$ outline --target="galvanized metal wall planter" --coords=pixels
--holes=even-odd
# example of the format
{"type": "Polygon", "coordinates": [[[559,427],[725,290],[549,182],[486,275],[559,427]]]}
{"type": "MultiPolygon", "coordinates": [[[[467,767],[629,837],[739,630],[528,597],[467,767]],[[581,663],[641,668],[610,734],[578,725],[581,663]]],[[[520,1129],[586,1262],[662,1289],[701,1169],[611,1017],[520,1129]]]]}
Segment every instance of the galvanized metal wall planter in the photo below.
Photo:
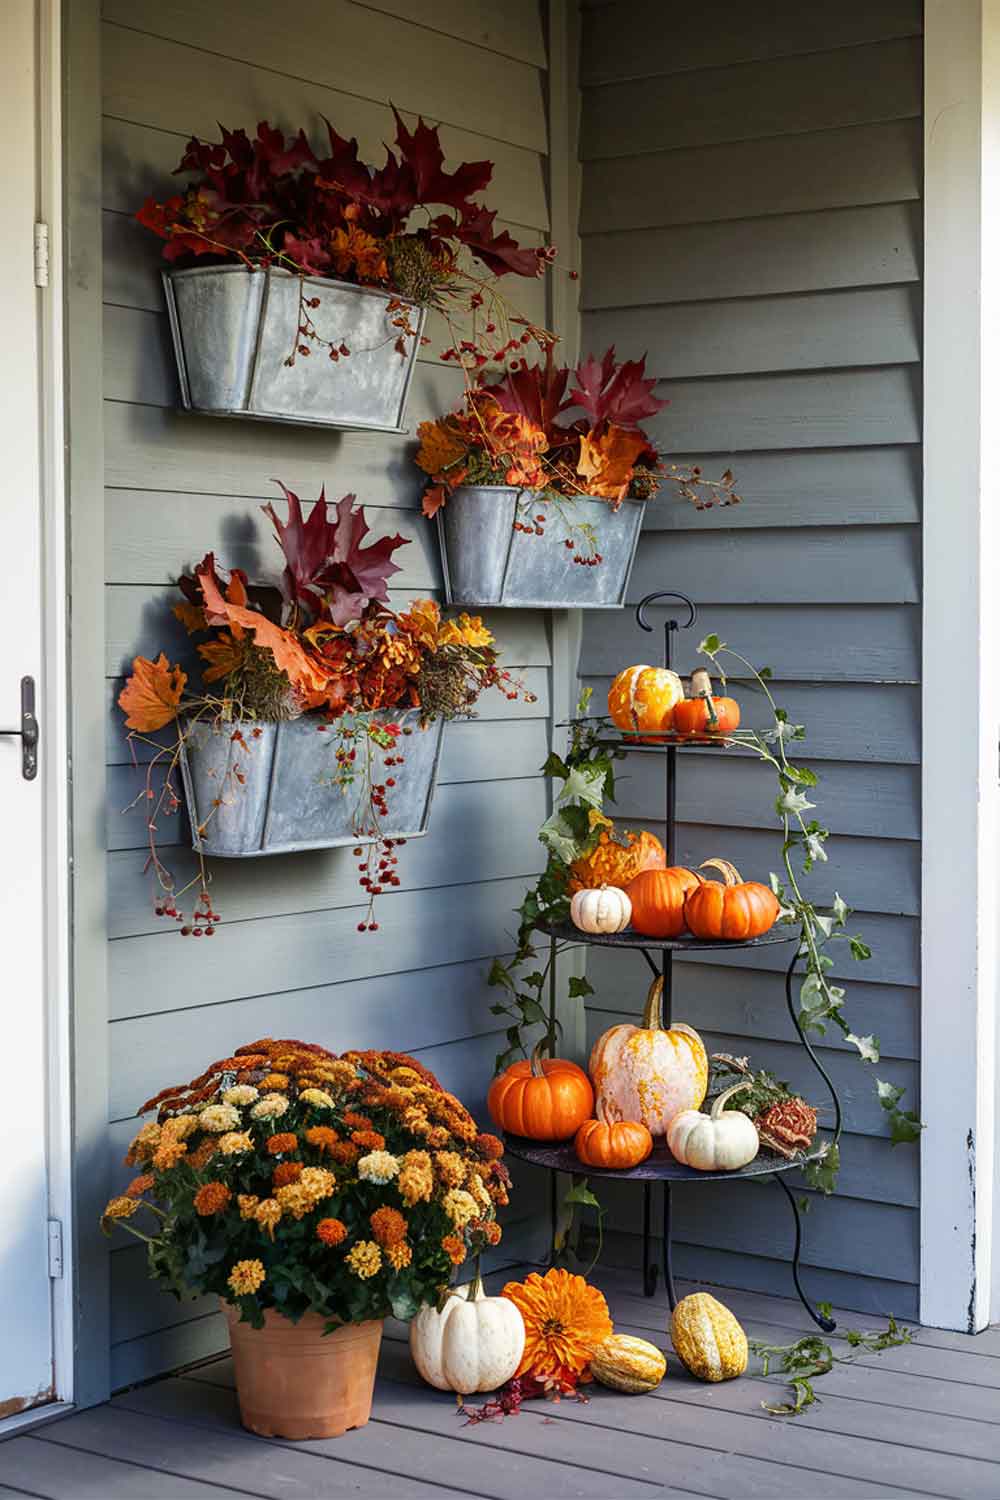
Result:
{"type": "MultiPolygon", "coordinates": [[[[367,790],[361,777],[346,790],[333,783],[338,737],[334,728],[321,731],[318,717],[307,715],[289,722],[240,725],[249,750],[232,741],[232,728],[203,721],[190,726],[182,748],[181,769],[191,822],[193,846],[206,855],[243,858],[372,842],[374,838],[358,834],[358,815],[368,813],[367,790]],[[241,784],[232,773],[237,764],[246,776],[241,784]]],[[[387,794],[390,826],[380,828],[381,837],[416,838],[426,832],[438,766],[444,722],[440,720],[421,731],[415,711],[375,714],[380,723],[396,722],[414,731],[399,742],[405,760],[386,774],[382,763],[386,752],[372,742],[372,779],[383,783],[390,774],[396,783],[387,794]]]]}
{"type": "Polygon", "coordinates": [[[468,486],[455,489],[437,515],[447,603],[464,606],[609,609],[623,607],[642,522],[645,501],[625,500],[616,512],[607,501],[585,497],[552,499],[538,492],[503,486],[468,486]],[[543,535],[515,529],[515,521],[525,525],[543,512],[546,516],[543,535]],[[580,566],[573,558],[588,552],[598,552],[603,560],[595,566],[580,566]],[[573,539],[572,550],[564,544],[573,539]]]}
{"type": "Polygon", "coordinates": [[[231,265],[162,272],[184,408],[208,414],[342,428],[403,432],[404,413],[424,320],[424,308],[403,302],[415,336],[406,335],[407,353],[402,357],[394,347],[401,330],[391,321],[402,314],[389,311],[390,294],[327,278],[298,276],[278,268],[252,271],[231,265]],[[290,367],[286,361],[302,341],[300,297],[321,299],[310,315],[324,338],[346,346],[350,355],[332,360],[323,344],[314,343],[309,358],[299,353],[290,367]]]}

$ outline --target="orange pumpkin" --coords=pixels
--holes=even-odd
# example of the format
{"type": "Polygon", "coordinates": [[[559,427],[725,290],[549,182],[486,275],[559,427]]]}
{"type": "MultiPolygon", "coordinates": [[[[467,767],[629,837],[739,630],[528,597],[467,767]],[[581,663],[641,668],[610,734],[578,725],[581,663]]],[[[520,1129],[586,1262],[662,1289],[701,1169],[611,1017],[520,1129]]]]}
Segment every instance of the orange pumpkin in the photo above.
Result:
{"type": "Polygon", "coordinates": [[[639,1164],[649,1156],[653,1148],[653,1138],[647,1127],[638,1121],[608,1121],[599,1107],[598,1118],[586,1120],[576,1133],[574,1144],[575,1153],[581,1162],[590,1167],[627,1170],[639,1164]]]}
{"type": "Polygon", "coordinates": [[[530,1059],[515,1062],[494,1080],[488,1092],[487,1105],[491,1118],[503,1131],[541,1141],[561,1141],[570,1139],[592,1112],[594,1101],[593,1089],[585,1071],[569,1060],[540,1056],[545,1044],[544,1038],[533,1050],[530,1059]]]}
{"type": "Polygon", "coordinates": [[[670,939],[678,937],[685,928],[684,910],[686,898],[692,889],[702,882],[702,877],[683,866],[661,869],[652,869],[641,872],[628,886],[627,893],[632,904],[632,926],[638,933],[651,938],[670,939]]]}
{"type": "Polygon", "coordinates": [[[699,868],[713,868],[721,871],[724,883],[706,880],[690,892],[685,903],[684,916],[691,933],[699,939],[741,941],[761,936],[772,928],[780,912],[779,902],[769,887],[757,882],[745,882],[732,864],[720,859],[708,859],[699,868]]]}
{"type": "Polygon", "coordinates": [[[733,698],[707,695],[697,697],[687,698],[677,705],[674,711],[673,722],[674,731],[681,736],[695,738],[707,742],[735,731],[740,725],[740,706],[733,698]]]}
{"type": "Polygon", "coordinates": [[[650,832],[626,832],[624,843],[620,841],[614,832],[602,831],[594,850],[572,863],[568,891],[571,896],[580,890],[606,885],[624,889],[644,869],[666,867],[666,854],[660,841],[650,832]]]}
{"type": "Polygon", "coordinates": [[[625,669],[616,676],[609,691],[608,706],[610,716],[619,730],[653,741],[672,728],[674,707],[684,698],[683,684],[678,674],[668,669],[637,665],[625,669]]]}

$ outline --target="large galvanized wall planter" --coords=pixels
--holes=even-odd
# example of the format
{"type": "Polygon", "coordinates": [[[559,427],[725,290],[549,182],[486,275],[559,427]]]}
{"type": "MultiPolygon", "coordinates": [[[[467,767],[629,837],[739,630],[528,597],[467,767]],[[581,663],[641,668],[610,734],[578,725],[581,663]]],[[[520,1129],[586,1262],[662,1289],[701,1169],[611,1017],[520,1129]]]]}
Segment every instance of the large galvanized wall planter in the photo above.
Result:
{"type": "Polygon", "coordinates": [[[437,514],[447,603],[465,606],[610,609],[623,607],[640,531],[645,501],[625,500],[616,512],[607,501],[585,497],[550,499],[544,493],[503,486],[458,487],[437,514]],[[581,566],[574,558],[597,552],[602,560],[594,566],[581,566]],[[543,535],[537,535],[533,525],[536,515],[544,515],[543,535]]]}
{"type": "Polygon", "coordinates": [[[298,276],[277,268],[251,271],[241,266],[219,266],[162,272],[184,408],[212,415],[251,418],[309,425],[400,432],[424,320],[424,309],[398,299],[416,333],[405,336],[406,355],[394,348],[401,330],[391,321],[402,314],[389,310],[390,294],[326,278],[298,276]],[[308,311],[321,336],[349,349],[349,355],[331,359],[325,344],[305,341],[299,330],[302,319],[301,299],[319,298],[319,306],[308,311]],[[309,358],[295,351],[301,342],[312,348],[309,358]]]}
{"type": "MultiPolygon", "coordinates": [[[[308,715],[288,722],[239,725],[250,751],[233,742],[232,728],[202,721],[191,726],[182,747],[181,768],[195,848],[208,855],[242,858],[373,842],[358,832],[358,814],[367,812],[367,790],[361,778],[346,790],[333,783],[338,736],[334,730],[321,731],[318,718],[308,715]],[[245,772],[243,784],[231,774],[235,763],[245,772]]],[[[396,722],[414,732],[399,741],[404,763],[383,772],[384,751],[372,742],[372,779],[384,782],[390,774],[396,783],[388,795],[389,817],[380,835],[392,838],[416,838],[426,832],[437,773],[443,728],[441,719],[422,731],[415,712],[385,712],[375,716],[381,723],[396,722]]]]}

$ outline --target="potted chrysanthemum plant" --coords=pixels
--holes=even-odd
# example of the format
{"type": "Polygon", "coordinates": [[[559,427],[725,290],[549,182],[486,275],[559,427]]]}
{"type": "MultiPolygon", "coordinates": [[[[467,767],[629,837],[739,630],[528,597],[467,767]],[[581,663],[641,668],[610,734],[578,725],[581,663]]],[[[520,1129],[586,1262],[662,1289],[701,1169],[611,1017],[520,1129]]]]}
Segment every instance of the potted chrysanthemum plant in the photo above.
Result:
{"type": "Polygon", "coordinates": [[[359,160],[357,140],[344,140],[327,121],[328,139],[318,153],[301,129],[288,139],[264,120],[252,140],[245,131],[221,129],[221,142],[190,140],[176,172],[191,175],[186,189],[162,202],[148,196],[136,218],[164,241],[164,285],[184,406],[205,413],[339,427],[402,431],[406,400],[428,308],[441,313],[456,351],[468,342],[465,324],[473,309],[487,309],[493,334],[483,359],[501,359],[524,339],[544,344],[551,336],[511,310],[497,283],[506,275],[539,277],[554,257],[552,247],[522,248],[506,230],[495,231],[496,213],[477,200],[492,178],[492,162],[464,163],[447,172],[437,130],[419,121],[411,132],[396,112],[395,151],[387,148],[386,164],[377,169],[359,160]]]}
{"type": "Polygon", "coordinates": [[[178,583],[182,595],[173,612],[197,642],[200,691],[182,665],[137,656],[118,700],[141,771],[141,785],[131,806],[145,817],[156,914],[178,923],[184,935],[212,936],[219,918],[205,863],[206,855],[239,858],[353,845],[367,910],[358,928],[377,931],[372,902],[382,891],[399,885],[397,847],[427,831],[444,721],[473,713],[480,693],[493,686],[513,699],[525,691],[499,664],[492,636],[478,617],[443,618],[436,602],[420,598],[398,613],[389,606],[388,579],[400,569],[390,559],[407,540],[395,534],[362,545],[368,532],[363,509],[348,494],[336,505],[332,519],[323,493],[305,518],[298,496],[285,488],[286,516],[265,505],[286,563],[277,584],[251,584],[245,571],[221,569],[212,553],[178,583]],[[170,814],[179,810],[186,798],[198,868],[192,880],[178,883],[159,852],[170,814]],[[189,890],[197,894],[186,912],[182,900],[189,890]]]}
{"type": "Polygon", "coordinates": [[[733,474],[727,469],[717,481],[705,478],[699,465],[664,464],[652,435],[641,424],[669,404],[654,394],[656,380],[646,377],[644,360],[617,363],[613,346],[600,361],[589,356],[574,369],[556,365],[549,347],[544,362],[530,367],[524,359],[513,359],[498,377],[488,380],[474,352],[462,358],[468,386],[460,409],[441,419],[421,423],[416,461],[429,477],[423,500],[424,514],[437,520],[448,602],[479,606],[616,608],[623,606],[646,505],[666,483],[697,508],[740,503],[733,474]]]}
{"type": "Polygon", "coordinates": [[[180,1298],[216,1294],[228,1320],[243,1425],[258,1433],[295,1439],[335,1436],[368,1421],[383,1320],[390,1314],[406,1321],[443,1294],[457,1265],[501,1240],[495,1210],[508,1201],[509,1180],[498,1138],[480,1133],[468,1111],[419,1062],[400,1052],[358,1051],[336,1056],[318,1046],[266,1038],[213,1063],[189,1084],[164,1090],[140,1109],[158,1113],[137,1132],[125,1160],[138,1174],[105,1208],[104,1230],[119,1226],[147,1243],[149,1273],[180,1298]]]}

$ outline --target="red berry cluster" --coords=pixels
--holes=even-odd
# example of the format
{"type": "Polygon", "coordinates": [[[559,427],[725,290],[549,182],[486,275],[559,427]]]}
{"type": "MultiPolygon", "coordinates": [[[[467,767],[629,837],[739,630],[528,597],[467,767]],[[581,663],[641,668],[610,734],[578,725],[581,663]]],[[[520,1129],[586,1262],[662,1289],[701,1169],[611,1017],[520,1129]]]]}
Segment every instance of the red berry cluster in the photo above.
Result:
{"type": "Polygon", "coordinates": [[[205,936],[212,937],[215,932],[215,926],[221,919],[219,914],[213,910],[208,890],[202,887],[197,904],[189,922],[178,908],[172,896],[167,895],[155,907],[155,915],[172,919],[181,924],[181,935],[198,937],[205,936]]]}
{"type": "Polygon", "coordinates": [[[603,554],[596,553],[589,557],[584,557],[577,553],[572,560],[575,564],[579,564],[590,567],[598,565],[603,562],[603,554]]]}
{"type": "Polygon", "coordinates": [[[517,521],[513,522],[513,530],[531,535],[544,536],[547,517],[542,513],[537,513],[532,521],[525,522],[517,521]]]}

